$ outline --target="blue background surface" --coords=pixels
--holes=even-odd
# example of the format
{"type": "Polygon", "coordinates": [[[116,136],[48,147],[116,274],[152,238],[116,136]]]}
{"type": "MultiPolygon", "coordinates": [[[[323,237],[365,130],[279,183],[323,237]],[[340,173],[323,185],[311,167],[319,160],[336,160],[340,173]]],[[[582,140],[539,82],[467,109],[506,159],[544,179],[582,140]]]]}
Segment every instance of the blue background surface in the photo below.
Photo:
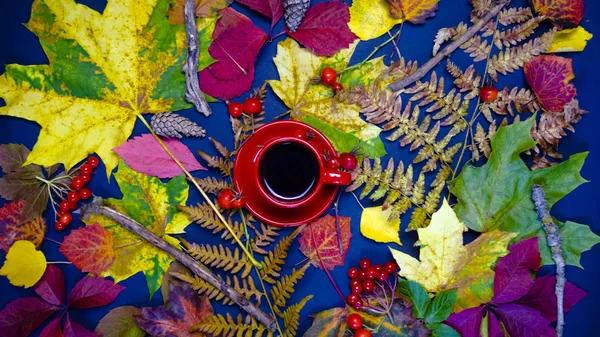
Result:
{"type": "MultiPolygon", "coordinates": [[[[580,187],[555,206],[551,213],[562,221],[569,220],[590,225],[595,233],[600,233],[600,215],[597,198],[600,187],[594,173],[600,171],[598,126],[600,117],[596,111],[598,96],[598,61],[600,57],[600,40],[595,37],[582,54],[565,55],[574,59],[575,80],[581,107],[590,111],[576,127],[576,134],[571,134],[561,142],[560,152],[567,156],[576,152],[591,151],[581,174],[591,182],[580,187]]],[[[21,24],[29,20],[32,0],[3,0],[0,12],[0,71],[4,73],[4,64],[16,63],[26,65],[47,63],[47,59],[35,36],[21,24]]],[[[582,263],[586,270],[568,267],[567,272],[568,279],[589,292],[588,296],[577,305],[567,316],[566,336],[598,336],[595,314],[600,299],[600,247],[583,254],[582,263]]],[[[437,15],[423,26],[405,25],[400,42],[401,52],[406,59],[424,62],[431,56],[432,41],[438,28],[454,26],[460,21],[468,21],[470,6],[467,1],[442,0],[437,15]]],[[[352,217],[352,240],[345,266],[336,268],[332,274],[344,293],[348,293],[346,271],[363,257],[368,257],[377,262],[385,262],[391,258],[387,245],[374,243],[363,238],[359,231],[360,209],[350,194],[342,196],[340,214],[352,217]]],[[[323,272],[311,267],[297,288],[291,304],[309,294],[315,295],[302,312],[300,335],[310,326],[312,320],[308,315],[343,304],[323,272]]],[[[142,272],[121,283],[126,288],[110,306],[92,309],[70,311],[74,318],[92,331],[99,320],[112,308],[124,305],[155,306],[163,304],[159,291],[150,301],[142,272]]],[[[39,130],[38,124],[15,118],[0,116],[0,143],[22,143],[31,148],[35,143],[39,130]]],[[[181,113],[205,127],[211,136],[231,147],[232,140],[225,104],[212,104],[214,114],[208,119],[190,109],[181,113]]],[[[276,52],[276,43],[286,38],[281,36],[271,44],[265,45],[259,55],[254,86],[259,86],[265,79],[277,79],[278,75],[272,59],[276,52]]],[[[109,183],[103,174],[97,173],[90,185],[94,194],[107,198],[121,196],[113,177],[109,183]]],[[[0,308],[18,297],[35,295],[32,289],[14,288],[3,276],[0,280],[0,308]]],[[[593,34],[600,33],[596,20],[600,4],[596,1],[587,1],[583,26],[593,34]]],[[[220,243],[209,232],[190,224],[185,237],[189,240],[208,243],[220,243]]],[[[405,148],[400,148],[398,144],[385,141],[386,150],[395,158],[410,162],[414,156],[405,148]]],[[[238,4],[233,4],[235,9],[248,16],[263,30],[269,31],[269,20],[238,4]]],[[[269,92],[266,105],[267,114],[271,118],[287,110],[273,93],[269,92]]],[[[385,38],[360,43],[351,63],[359,62],[385,38]]],[[[69,230],[59,234],[52,227],[52,212],[47,212],[49,223],[48,237],[60,241],[71,230],[83,225],[76,216],[69,230]]],[[[69,290],[84,275],[74,267],[61,265],[69,290]]],[[[417,251],[412,245],[417,240],[415,232],[402,233],[403,247],[394,247],[417,256],[417,251]]],[[[501,77],[499,86],[525,86],[522,70],[513,75],[501,77]]],[[[210,153],[215,152],[208,139],[188,139],[184,141],[192,150],[201,149],[210,153]]],[[[43,250],[49,261],[64,261],[55,244],[45,240],[43,250]]],[[[295,243],[288,258],[289,269],[304,258],[295,243]]],[[[103,10],[106,0],[86,0],[81,2],[99,11],[103,10]]],[[[470,60],[461,50],[451,58],[464,68],[470,60]]],[[[200,200],[197,191],[190,189],[190,205],[200,200]]],[[[133,135],[148,132],[137,122],[133,135]]],[[[390,55],[392,49],[390,44],[376,55],[390,55]]],[[[274,28],[274,34],[282,30],[283,21],[274,28]]],[[[525,5],[525,1],[514,0],[512,6],[525,5]]],[[[483,72],[484,61],[476,64],[479,72],[483,72]]],[[[438,73],[445,73],[443,62],[438,73]]],[[[545,268],[540,273],[549,273],[553,270],[545,268]]],[[[405,215],[402,228],[409,221],[405,215]]],[[[218,311],[223,312],[223,307],[215,305],[218,311]]],[[[194,175],[203,177],[207,174],[202,172],[194,175]]],[[[369,201],[365,199],[364,206],[370,206],[369,201]]],[[[4,260],[3,252],[0,261],[4,260]]]]}

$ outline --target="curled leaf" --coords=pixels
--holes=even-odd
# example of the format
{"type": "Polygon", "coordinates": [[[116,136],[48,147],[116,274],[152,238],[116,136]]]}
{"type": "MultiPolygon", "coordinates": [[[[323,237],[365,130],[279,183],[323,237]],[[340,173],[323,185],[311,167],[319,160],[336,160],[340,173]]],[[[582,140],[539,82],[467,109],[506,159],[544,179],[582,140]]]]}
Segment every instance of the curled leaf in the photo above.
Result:
{"type": "Polygon", "coordinates": [[[46,269],[46,259],[44,255],[41,251],[37,251],[34,245],[29,241],[21,240],[15,242],[8,251],[4,264],[0,270],[0,275],[7,276],[11,284],[18,286],[23,286],[28,289],[39,281],[43,275],[46,269]]]}
{"type": "Polygon", "coordinates": [[[114,242],[113,235],[99,224],[94,222],[94,224],[74,230],[65,238],[59,248],[59,251],[64,255],[79,269],[83,272],[90,272],[96,275],[99,275],[110,267],[114,260],[115,256],[113,248],[114,242]]]}
{"type": "Polygon", "coordinates": [[[571,59],[553,55],[542,55],[534,58],[525,64],[524,69],[526,78],[528,83],[534,92],[540,103],[545,109],[554,112],[562,112],[565,106],[575,98],[577,94],[576,88],[571,82],[575,77],[573,71],[571,59]]]}
{"type": "Polygon", "coordinates": [[[392,221],[388,221],[392,212],[391,208],[385,211],[382,210],[382,206],[376,207],[364,208],[361,216],[360,229],[362,234],[366,237],[377,242],[389,243],[391,242],[399,244],[397,245],[402,245],[399,237],[400,223],[400,219],[398,218],[392,221]]]}

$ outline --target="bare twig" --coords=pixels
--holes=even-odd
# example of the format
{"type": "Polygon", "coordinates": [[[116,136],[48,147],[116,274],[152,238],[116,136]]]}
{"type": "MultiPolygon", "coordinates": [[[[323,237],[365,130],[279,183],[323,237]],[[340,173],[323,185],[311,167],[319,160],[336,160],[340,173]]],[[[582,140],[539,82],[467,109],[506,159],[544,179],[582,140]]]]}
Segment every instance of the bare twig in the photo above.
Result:
{"type": "Polygon", "coordinates": [[[547,203],[545,199],[545,194],[541,185],[533,185],[532,197],[539,217],[546,233],[548,246],[550,247],[553,259],[556,264],[556,279],[555,294],[557,298],[557,322],[556,331],[557,337],[562,337],[564,329],[564,290],[566,282],[565,269],[565,263],[561,247],[562,241],[558,228],[550,214],[547,208],[547,203]]]}
{"type": "Polygon", "coordinates": [[[403,89],[424,77],[428,72],[438,64],[446,57],[453,53],[459,47],[474,36],[481,28],[501,11],[511,0],[498,0],[497,4],[488,12],[475,24],[466,31],[464,35],[447,46],[440,52],[420,67],[412,74],[400,80],[389,85],[389,88],[393,91],[398,91],[403,89]]]}
{"type": "Polygon", "coordinates": [[[204,95],[200,88],[198,76],[199,42],[196,22],[195,5],[195,0],[186,0],[184,8],[184,12],[187,38],[188,40],[188,52],[186,62],[183,68],[186,76],[186,90],[185,99],[194,105],[197,111],[200,112],[206,116],[209,116],[212,112],[204,95]]]}
{"type": "Polygon", "coordinates": [[[93,214],[106,216],[120,225],[129,231],[137,235],[159,249],[170,255],[189,269],[195,274],[218,289],[238,305],[245,311],[267,327],[270,331],[275,331],[276,327],[275,319],[264,312],[252,303],[245,297],[220,279],[207,268],[182,251],[173,246],[146,229],[145,227],[129,217],[101,204],[102,202],[100,198],[94,198],[94,201],[81,207],[80,212],[83,219],[93,214]]]}

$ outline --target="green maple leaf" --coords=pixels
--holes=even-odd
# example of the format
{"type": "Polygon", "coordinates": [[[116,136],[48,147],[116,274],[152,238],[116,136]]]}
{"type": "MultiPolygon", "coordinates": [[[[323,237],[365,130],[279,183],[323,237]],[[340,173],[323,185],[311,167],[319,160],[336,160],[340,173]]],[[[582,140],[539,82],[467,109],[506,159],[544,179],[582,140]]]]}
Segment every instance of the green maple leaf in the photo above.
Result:
{"type": "MultiPolygon", "coordinates": [[[[587,181],[579,174],[588,153],[575,154],[564,162],[554,167],[531,171],[520,158],[520,154],[536,145],[530,134],[535,118],[535,116],[526,121],[500,128],[492,141],[492,153],[487,163],[483,167],[466,166],[458,177],[449,183],[450,191],[459,199],[455,211],[460,219],[471,229],[480,232],[486,232],[496,229],[507,232],[519,233],[514,242],[534,236],[540,236],[540,251],[548,250],[545,237],[531,196],[533,184],[543,185],[549,210],[556,202],[587,181]]],[[[566,237],[563,243],[563,251],[568,264],[579,266],[580,253],[599,241],[595,234],[584,243],[566,237]]],[[[563,228],[563,233],[580,232],[585,229],[569,225],[563,228]]],[[[544,263],[549,264],[553,263],[546,251],[544,263]]]]}

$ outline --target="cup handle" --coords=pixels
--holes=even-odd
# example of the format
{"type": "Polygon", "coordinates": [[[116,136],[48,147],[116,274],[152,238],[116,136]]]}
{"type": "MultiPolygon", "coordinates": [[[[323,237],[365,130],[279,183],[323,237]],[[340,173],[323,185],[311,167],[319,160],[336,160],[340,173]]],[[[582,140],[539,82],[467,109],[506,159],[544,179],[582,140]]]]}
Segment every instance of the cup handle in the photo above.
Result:
{"type": "Polygon", "coordinates": [[[333,185],[348,185],[352,182],[352,177],[350,173],[329,169],[325,169],[322,180],[324,184],[333,185]]]}

